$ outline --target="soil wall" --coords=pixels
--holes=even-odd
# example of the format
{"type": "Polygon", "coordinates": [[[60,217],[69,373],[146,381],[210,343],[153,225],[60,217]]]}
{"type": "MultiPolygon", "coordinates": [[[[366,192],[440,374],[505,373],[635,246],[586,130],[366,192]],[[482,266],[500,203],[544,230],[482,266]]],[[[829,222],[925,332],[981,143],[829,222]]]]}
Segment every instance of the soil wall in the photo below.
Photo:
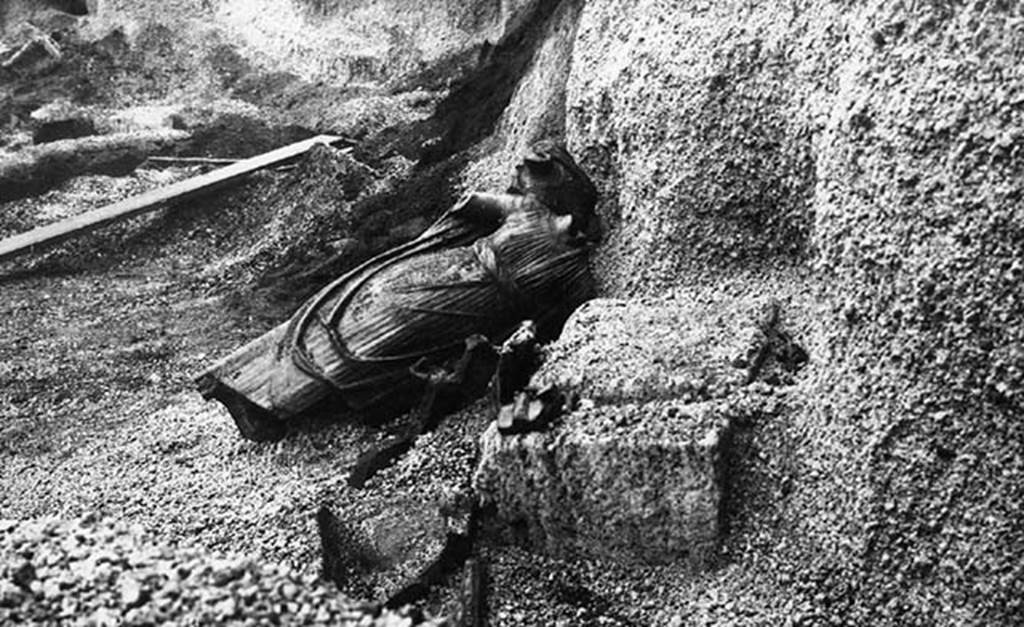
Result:
{"type": "Polygon", "coordinates": [[[475,47],[485,40],[496,41],[525,0],[489,0],[474,3],[414,1],[397,3],[389,0],[180,0],[155,2],[149,0],[96,0],[92,18],[98,28],[122,27],[133,36],[157,24],[173,30],[182,43],[198,44],[200,50],[215,53],[223,46],[264,72],[285,72],[312,82],[322,81],[333,85],[377,85],[401,75],[424,70],[429,64],[475,47]]]}
{"type": "Polygon", "coordinates": [[[608,295],[654,295],[681,289],[775,292],[812,352],[812,364],[778,424],[754,429],[777,471],[770,512],[744,541],[773,536],[775,549],[755,551],[768,567],[758,575],[779,582],[778,603],[806,604],[808,617],[950,624],[1011,622],[1024,586],[1020,570],[1022,471],[1021,417],[1024,388],[1024,218],[1020,201],[1024,34],[1019,7],[997,2],[953,8],[943,3],[840,5],[824,2],[793,2],[761,9],[745,3],[633,3],[593,0],[581,12],[570,69],[565,110],[568,143],[601,182],[610,235],[596,262],[608,295]]]}
{"type": "MultiPolygon", "coordinates": [[[[1012,624],[1020,609],[1024,449],[1021,422],[1024,391],[1024,213],[1021,208],[1024,34],[1020,9],[1010,4],[872,3],[854,6],[825,2],[797,2],[761,7],[744,3],[589,2],[567,3],[569,37],[549,36],[559,55],[539,56],[504,115],[504,149],[523,143],[538,127],[511,124],[559,103],[544,99],[560,82],[540,80],[569,60],[562,118],[569,147],[599,182],[607,237],[595,260],[605,295],[695,297],[725,291],[753,296],[770,293],[782,300],[784,321],[811,351],[811,362],[779,415],[746,429],[734,465],[734,517],[726,547],[734,560],[711,584],[695,586],[690,610],[722,586],[755,615],[860,623],[931,624],[1012,624]]],[[[471,180],[500,180],[499,160],[483,160],[470,168],[471,180]]]]}

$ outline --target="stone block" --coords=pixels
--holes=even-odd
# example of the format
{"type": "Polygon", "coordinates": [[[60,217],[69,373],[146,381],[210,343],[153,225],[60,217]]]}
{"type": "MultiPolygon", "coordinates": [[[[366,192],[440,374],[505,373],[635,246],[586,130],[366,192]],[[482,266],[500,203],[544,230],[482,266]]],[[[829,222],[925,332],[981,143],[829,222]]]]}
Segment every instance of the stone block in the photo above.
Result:
{"type": "Polygon", "coordinates": [[[718,538],[721,495],[721,460],[729,422],[717,413],[715,403],[686,404],[680,401],[653,401],[648,403],[581,407],[571,413],[556,428],[545,432],[502,436],[493,423],[482,437],[482,457],[475,476],[475,488],[485,503],[495,506],[499,517],[523,534],[531,546],[558,557],[585,556],[651,564],[685,562],[695,570],[703,569],[713,557],[718,538]]]}
{"type": "Polygon", "coordinates": [[[685,298],[651,301],[609,299],[595,299],[583,305],[568,320],[561,336],[549,349],[544,365],[533,377],[532,385],[539,389],[549,384],[600,404],[646,401],[658,398],[697,401],[723,397],[752,379],[752,370],[769,343],[765,330],[766,309],[770,306],[769,299],[739,299],[723,297],[716,299],[685,298]]]}
{"type": "Polygon", "coordinates": [[[722,460],[730,433],[731,393],[750,382],[769,349],[770,300],[721,298],[642,301],[599,299],[587,303],[570,318],[559,340],[548,349],[545,363],[529,383],[537,390],[552,384],[575,400],[575,408],[544,432],[503,436],[493,424],[482,437],[482,456],[475,475],[475,488],[484,502],[495,507],[498,517],[523,534],[530,545],[557,556],[579,555],[652,564],[683,562],[700,571],[712,559],[717,545],[722,494],[722,460]]]}

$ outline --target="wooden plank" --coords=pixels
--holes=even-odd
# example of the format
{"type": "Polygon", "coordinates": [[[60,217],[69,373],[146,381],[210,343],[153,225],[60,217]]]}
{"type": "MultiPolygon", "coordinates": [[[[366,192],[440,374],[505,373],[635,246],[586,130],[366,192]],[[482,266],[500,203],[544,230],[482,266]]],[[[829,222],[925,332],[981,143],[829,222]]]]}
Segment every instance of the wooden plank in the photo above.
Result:
{"type": "Polygon", "coordinates": [[[236,163],[242,159],[224,158],[188,157],[173,157],[151,156],[147,158],[147,162],[162,164],[177,165],[228,165],[236,163]]]}
{"type": "Polygon", "coordinates": [[[258,170],[281,163],[304,153],[317,144],[330,144],[341,139],[330,135],[320,135],[315,137],[280,148],[174,184],[153,190],[95,210],[19,234],[0,241],[0,261],[6,261],[18,255],[35,251],[43,246],[57,243],[82,233],[150,211],[170,203],[183,200],[218,189],[258,170]]]}

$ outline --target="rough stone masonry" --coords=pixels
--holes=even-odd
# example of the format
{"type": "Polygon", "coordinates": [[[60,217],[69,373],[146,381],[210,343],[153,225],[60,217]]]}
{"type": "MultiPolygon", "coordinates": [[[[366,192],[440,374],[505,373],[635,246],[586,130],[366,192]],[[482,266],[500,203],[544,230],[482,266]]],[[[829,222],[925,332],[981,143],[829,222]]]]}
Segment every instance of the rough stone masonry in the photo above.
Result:
{"type": "Polygon", "coordinates": [[[750,364],[759,363],[768,339],[757,318],[764,301],[725,299],[712,303],[667,300],[646,302],[600,299],[585,304],[570,319],[559,341],[550,349],[548,360],[530,383],[539,389],[552,384],[575,399],[575,407],[552,430],[504,436],[493,423],[482,437],[482,458],[474,479],[480,497],[528,543],[557,556],[586,556],[649,564],[684,562],[697,571],[711,564],[719,540],[723,479],[722,463],[734,408],[727,402],[731,393],[751,380],[750,364]]]}

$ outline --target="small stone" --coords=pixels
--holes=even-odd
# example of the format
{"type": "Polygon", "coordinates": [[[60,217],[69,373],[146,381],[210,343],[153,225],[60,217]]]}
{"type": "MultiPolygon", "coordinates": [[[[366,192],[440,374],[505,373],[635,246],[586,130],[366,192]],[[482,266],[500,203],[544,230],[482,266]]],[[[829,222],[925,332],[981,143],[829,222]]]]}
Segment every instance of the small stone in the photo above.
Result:
{"type": "Polygon", "coordinates": [[[299,590],[297,586],[289,582],[282,585],[281,589],[281,593],[285,598],[290,600],[294,599],[298,596],[299,590]]]}
{"type": "Polygon", "coordinates": [[[5,580],[0,580],[0,607],[15,607],[21,604],[25,597],[25,592],[12,582],[5,580]]]}
{"type": "Polygon", "coordinates": [[[93,559],[97,564],[106,563],[117,563],[123,560],[114,552],[108,549],[99,549],[94,555],[93,559]]]}
{"type": "Polygon", "coordinates": [[[215,586],[223,586],[242,577],[245,571],[241,564],[235,563],[222,563],[215,566],[212,575],[212,580],[215,586]]]}
{"type": "Polygon", "coordinates": [[[48,579],[42,583],[42,594],[45,599],[55,599],[61,595],[61,590],[58,582],[54,579],[48,579]]]}
{"type": "Polygon", "coordinates": [[[127,563],[133,567],[148,566],[152,565],[154,561],[153,557],[149,551],[134,551],[127,556],[127,563]]]}
{"type": "Polygon", "coordinates": [[[121,603],[125,606],[131,608],[136,607],[144,601],[144,596],[142,587],[139,581],[131,576],[124,575],[119,580],[119,588],[121,603]]]}
{"type": "Polygon", "coordinates": [[[230,618],[235,616],[238,611],[238,606],[236,601],[233,597],[229,597],[218,602],[213,608],[219,619],[230,618]]]}
{"type": "Polygon", "coordinates": [[[67,596],[61,600],[61,617],[73,617],[79,614],[79,602],[72,596],[67,596]]]}
{"type": "Polygon", "coordinates": [[[33,580],[37,579],[37,575],[33,565],[30,561],[25,560],[14,569],[10,580],[22,588],[28,588],[33,580]]]}
{"type": "Polygon", "coordinates": [[[325,624],[331,621],[331,614],[325,607],[321,606],[317,611],[313,619],[315,623],[325,624]]]}
{"type": "Polygon", "coordinates": [[[89,622],[96,627],[115,627],[121,623],[118,616],[113,610],[106,608],[97,608],[89,618],[89,622]]]}
{"type": "Polygon", "coordinates": [[[257,598],[259,594],[259,590],[258,586],[252,585],[241,589],[238,593],[240,598],[246,603],[249,604],[253,603],[257,598]]]}

